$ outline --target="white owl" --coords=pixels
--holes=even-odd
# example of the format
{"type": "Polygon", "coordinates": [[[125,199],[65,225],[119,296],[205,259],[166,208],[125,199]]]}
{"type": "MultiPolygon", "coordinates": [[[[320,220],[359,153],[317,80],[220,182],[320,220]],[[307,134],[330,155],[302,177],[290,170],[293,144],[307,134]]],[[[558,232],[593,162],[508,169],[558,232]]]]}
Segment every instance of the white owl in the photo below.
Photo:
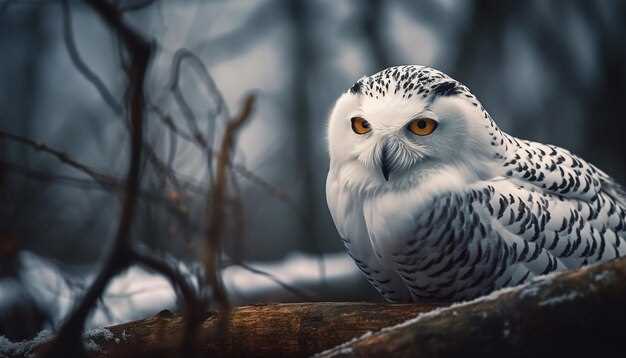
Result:
{"type": "Polygon", "coordinates": [[[534,276],[616,258],[626,253],[626,201],[623,191],[607,174],[562,148],[516,138],[501,131],[468,88],[439,71],[423,66],[401,66],[390,68],[361,79],[338,99],[330,116],[328,133],[330,165],[326,186],[327,202],[337,229],[349,253],[372,285],[389,301],[449,301],[473,298],[498,288],[520,284],[534,276]]]}

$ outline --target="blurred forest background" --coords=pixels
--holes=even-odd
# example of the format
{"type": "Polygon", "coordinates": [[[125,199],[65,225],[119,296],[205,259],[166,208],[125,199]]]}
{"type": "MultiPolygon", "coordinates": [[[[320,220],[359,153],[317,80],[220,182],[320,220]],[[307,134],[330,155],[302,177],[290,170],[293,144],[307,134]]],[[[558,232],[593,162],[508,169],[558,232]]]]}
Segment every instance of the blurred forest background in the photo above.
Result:
{"type": "MultiPolygon", "coordinates": [[[[232,167],[231,200],[226,214],[222,278],[233,303],[296,300],[379,300],[345,254],[325,204],[324,186],[328,163],[326,148],[326,117],[336,98],[359,78],[395,64],[431,65],[469,86],[503,129],[516,136],[562,146],[589,160],[621,182],[626,183],[625,121],[621,106],[626,102],[626,2],[621,1],[359,0],[162,1],[118,0],[127,21],[156,44],[146,83],[145,151],[142,166],[142,197],[132,227],[131,240],[159,254],[190,276],[194,277],[214,166],[193,137],[199,131],[207,147],[218,148],[227,119],[239,111],[246,93],[255,93],[256,109],[239,135],[232,167]]],[[[121,44],[98,16],[80,1],[1,0],[0,11],[0,131],[17,137],[0,136],[0,323],[0,333],[23,338],[58,323],[96,271],[109,250],[121,212],[116,187],[104,185],[40,148],[15,139],[25,137],[61,152],[96,171],[118,179],[126,176],[130,138],[122,107],[126,81],[121,44]],[[28,315],[33,327],[14,328],[8,322],[25,322],[28,315]]],[[[176,304],[173,292],[163,280],[134,268],[112,284],[90,326],[138,318],[176,304]]]]}

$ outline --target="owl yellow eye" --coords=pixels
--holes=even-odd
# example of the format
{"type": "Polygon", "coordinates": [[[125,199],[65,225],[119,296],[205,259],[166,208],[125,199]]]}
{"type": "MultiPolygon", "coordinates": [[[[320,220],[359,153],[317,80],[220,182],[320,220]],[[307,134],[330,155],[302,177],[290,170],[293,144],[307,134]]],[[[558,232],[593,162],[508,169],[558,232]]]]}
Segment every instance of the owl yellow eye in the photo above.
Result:
{"type": "Polygon", "coordinates": [[[435,120],[428,118],[421,118],[414,120],[409,124],[408,129],[413,133],[420,136],[425,136],[430,134],[436,129],[438,124],[435,120]]]}
{"type": "Polygon", "coordinates": [[[355,117],[351,118],[351,125],[354,132],[360,135],[365,134],[371,131],[371,127],[368,121],[361,117],[355,117]]]}

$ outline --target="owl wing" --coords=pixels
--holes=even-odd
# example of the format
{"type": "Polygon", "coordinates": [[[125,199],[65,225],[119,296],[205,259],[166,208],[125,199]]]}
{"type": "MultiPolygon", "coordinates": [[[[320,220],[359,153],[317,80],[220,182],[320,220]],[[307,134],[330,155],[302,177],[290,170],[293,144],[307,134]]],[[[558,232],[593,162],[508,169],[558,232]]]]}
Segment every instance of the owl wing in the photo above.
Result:
{"type": "MultiPolygon", "coordinates": [[[[524,189],[529,192],[528,201],[532,205],[531,199],[539,200],[545,208],[538,207],[537,212],[547,211],[551,219],[547,221],[549,231],[552,226],[557,226],[560,231],[564,226],[569,230],[581,229],[583,237],[589,237],[595,235],[594,229],[610,236],[624,237],[626,201],[623,190],[611,177],[591,164],[562,148],[524,140],[516,140],[515,153],[503,165],[508,168],[507,175],[519,186],[518,191],[524,189]],[[576,227],[577,222],[580,227],[576,227]]],[[[615,245],[621,245],[619,239],[615,245]]],[[[523,191],[520,198],[524,199],[523,191]]]]}
{"type": "Polygon", "coordinates": [[[509,155],[509,160],[503,164],[507,171],[507,176],[517,179],[525,183],[534,185],[547,192],[567,198],[578,199],[589,202],[593,200],[596,195],[612,186],[613,180],[606,174],[591,164],[562,148],[555,146],[525,140],[515,139],[514,152],[509,155]]]}
{"type": "Polygon", "coordinates": [[[443,194],[433,199],[429,210],[419,214],[415,219],[415,228],[412,235],[404,239],[400,249],[393,253],[396,269],[416,300],[433,298],[442,299],[451,298],[455,299],[475,297],[497,288],[521,283],[533,276],[580,266],[589,263],[608,260],[626,254],[625,211],[616,200],[601,190],[589,201],[574,197],[570,198],[544,190],[533,183],[515,179],[501,177],[478,182],[460,191],[443,194]]]}
{"type": "Polygon", "coordinates": [[[560,267],[575,268],[588,263],[603,261],[626,254],[626,207],[623,194],[619,186],[606,174],[591,164],[560,147],[522,140],[518,140],[515,152],[503,165],[508,169],[506,178],[480,182],[470,192],[482,191],[485,196],[476,209],[498,232],[505,242],[513,248],[513,261],[520,262],[534,274],[553,271],[560,267]]]}
{"type": "Polygon", "coordinates": [[[537,190],[535,186],[505,179],[482,184],[484,193],[490,192],[492,195],[478,201],[476,209],[484,219],[494,227],[507,244],[512,245],[515,262],[524,262],[526,267],[534,273],[547,273],[561,266],[565,268],[575,268],[588,263],[603,261],[620,256],[626,253],[625,213],[624,208],[612,197],[601,190],[589,201],[576,198],[570,198],[545,191],[537,190]]]}

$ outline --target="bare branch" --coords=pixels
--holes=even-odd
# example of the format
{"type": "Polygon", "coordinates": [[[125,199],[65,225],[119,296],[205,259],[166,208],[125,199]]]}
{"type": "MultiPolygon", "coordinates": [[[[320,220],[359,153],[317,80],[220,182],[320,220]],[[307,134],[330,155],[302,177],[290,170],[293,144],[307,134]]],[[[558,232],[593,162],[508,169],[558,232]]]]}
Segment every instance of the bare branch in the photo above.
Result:
{"type": "Polygon", "coordinates": [[[180,73],[181,67],[183,62],[186,61],[190,63],[202,77],[206,86],[207,90],[209,94],[214,94],[217,100],[217,107],[212,115],[218,115],[224,112],[228,116],[227,106],[221,93],[218,89],[216,83],[201,59],[196,54],[189,50],[184,48],[181,48],[175,53],[172,67],[173,67],[171,82],[171,87],[179,87],[180,73]]]}
{"type": "Polygon", "coordinates": [[[196,298],[196,294],[192,286],[190,285],[182,274],[164,262],[158,259],[145,254],[134,251],[132,255],[133,260],[146,268],[153,270],[166,277],[170,282],[172,286],[180,292],[184,300],[185,314],[185,330],[181,344],[184,351],[184,356],[190,357],[194,355],[194,351],[196,336],[196,328],[201,321],[202,317],[203,309],[196,298]]]}
{"type": "MultiPolygon", "coordinates": [[[[217,99],[217,107],[214,112],[209,115],[214,118],[224,112],[228,117],[227,106],[213,79],[200,59],[190,51],[186,49],[179,49],[175,54],[172,63],[171,77],[168,86],[172,93],[177,104],[181,110],[186,121],[194,142],[207,153],[207,158],[211,159],[212,153],[212,140],[207,139],[198,126],[197,119],[185,98],[180,87],[181,70],[183,62],[189,62],[202,77],[209,94],[213,94],[217,99]]],[[[172,123],[167,123],[168,127],[174,127],[172,123]]],[[[167,118],[161,116],[162,121],[167,118]]]]}
{"type": "MultiPolygon", "coordinates": [[[[67,50],[73,63],[78,70],[98,91],[105,101],[117,115],[123,115],[123,108],[117,101],[100,78],[89,68],[79,55],[73,33],[72,25],[71,10],[68,0],[64,0],[62,3],[64,19],[64,38],[67,50]]],[[[180,184],[175,174],[170,170],[164,170],[164,166],[149,143],[144,143],[143,147],[146,152],[148,159],[155,167],[160,176],[170,181],[178,191],[180,189],[180,184]]],[[[154,0],[139,2],[135,4],[130,4],[128,8],[120,9],[121,11],[137,9],[149,5],[154,0]]],[[[127,127],[130,124],[126,123],[127,127]]]]}
{"type": "Polygon", "coordinates": [[[304,224],[307,220],[297,202],[286,192],[276,187],[242,165],[240,164],[233,163],[232,166],[235,171],[253,184],[258,186],[268,193],[271,196],[283,202],[293,210],[304,224]]]}
{"type": "Polygon", "coordinates": [[[95,171],[89,167],[79,162],[71,157],[66,153],[52,148],[45,144],[37,142],[28,138],[13,134],[0,130],[0,138],[5,138],[15,142],[26,145],[37,151],[43,152],[51,155],[61,162],[89,176],[102,185],[107,186],[111,186],[115,185],[116,179],[112,177],[95,171]]]}
{"type": "Polygon", "coordinates": [[[123,107],[118,102],[103,82],[87,65],[82,59],[78,51],[74,37],[72,25],[71,10],[68,0],[62,0],[63,17],[64,41],[69,55],[76,68],[96,89],[100,94],[103,99],[108,105],[117,115],[121,115],[123,112],[123,107]]]}
{"type": "Polygon", "coordinates": [[[269,273],[265,271],[254,267],[242,262],[236,262],[235,265],[239,266],[248,271],[265,277],[269,279],[283,288],[297,297],[310,302],[313,298],[311,295],[300,289],[288,284],[269,273]]]}
{"type": "MultiPolygon", "coordinates": [[[[102,190],[112,190],[116,192],[122,192],[125,187],[121,179],[114,177],[108,177],[111,181],[101,182],[95,182],[90,180],[77,177],[54,174],[32,169],[18,164],[0,160],[0,166],[9,172],[25,176],[30,179],[67,185],[77,188],[89,190],[95,189],[102,190]]],[[[186,213],[169,198],[162,195],[158,195],[149,191],[143,190],[137,195],[142,199],[155,204],[162,205],[165,209],[176,217],[181,223],[195,232],[201,231],[198,225],[190,221],[186,213]]]]}
{"type": "Polygon", "coordinates": [[[220,252],[220,245],[224,230],[224,216],[225,200],[227,189],[227,183],[228,167],[232,150],[234,148],[236,135],[241,127],[251,115],[253,108],[255,97],[251,95],[245,98],[243,107],[240,113],[228,123],[225,131],[223,140],[218,157],[216,181],[211,191],[210,202],[207,208],[208,224],[205,257],[205,268],[208,282],[214,290],[214,295],[219,305],[224,308],[228,307],[227,297],[221,281],[217,271],[220,252]]]}
{"type": "MultiPolygon", "coordinates": [[[[304,224],[307,220],[297,202],[291,198],[289,194],[273,185],[241,164],[235,163],[231,163],[231,167],[234,171],[253,184],[259,187],[273,197],[289,206],[299,217],[304,224]]],[[[201,150],[206,151],[208,155],[216,156],[211,148],[205,147],[202,141],[196,140],[198,134],[191,135],[185,132],[175,124],[170,115],[166,114],[158,107],[154,105],[149,105],[149,109],[156,114],[158,118],[169,130],[177,135],[184,140],[194,144],[201,150]]]]}
{"type": "Polygon", "coordinates": [[[121,14],[115,6],[104,0],[87,0],[88,4],[101,16],[110,28],[117,32],[130,54],[131,60],[129,71],[128,103],[130,119],[131,141],[130,162],[125,187],[125,191],[120,221],[111,252],[102,269],[78,305],[64,323],[48,355],[53,356],[84,356],[85,352],[79,343],[85,322],[95,303],[106,288],[111,278],[127,267],[131,262],[129,234],[135,211],[140,182],[140,166],[143,140],[144,104],[144,80],[152,54],[152,46],[140,35],[123,22],[121,14]]]}

